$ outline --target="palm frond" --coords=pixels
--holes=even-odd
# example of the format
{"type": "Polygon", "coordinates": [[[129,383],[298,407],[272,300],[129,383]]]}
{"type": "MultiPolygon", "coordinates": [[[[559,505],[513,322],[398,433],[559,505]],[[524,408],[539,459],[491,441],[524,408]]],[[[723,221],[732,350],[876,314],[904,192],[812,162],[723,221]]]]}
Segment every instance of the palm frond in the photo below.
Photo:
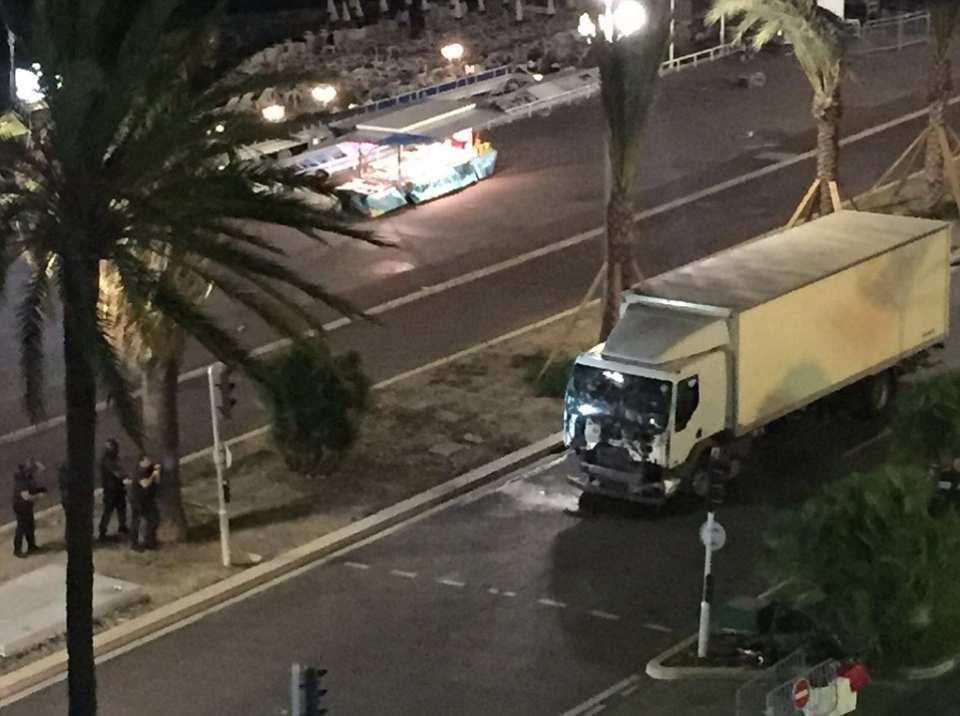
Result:
{"type": "Polygon", "coordinates": [[[960,0],[929,0],[930,25],[934,41],[933,46],[935,57],[944,58],[948,56],[950,45],[960,19],[960,0]]]}
{"type": "Polygon", "coordinates": [[[112,333],[109,318],[101,315],[94,349],[94,361],[101,384],[105,387],[107,400],[117,413],[125,430],[138,447],[143,447],[143,433],[142,414],[135,399],[121,360],[111,338],[112,333]]]}

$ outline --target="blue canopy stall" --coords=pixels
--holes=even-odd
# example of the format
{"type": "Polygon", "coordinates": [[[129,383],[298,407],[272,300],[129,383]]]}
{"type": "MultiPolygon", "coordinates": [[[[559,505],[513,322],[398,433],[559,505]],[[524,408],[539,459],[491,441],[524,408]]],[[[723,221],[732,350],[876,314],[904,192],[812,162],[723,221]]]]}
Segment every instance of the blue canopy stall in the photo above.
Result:
{"type": "Polygon", "coordinates": [[[462,189],[491,175],[496,167],[496,151],[476,137],[474,130],[487,125],[502,114],[494,111],[477,108],[475,103],[462,100],[432,100],[420,104],[358,118],[363,121],[335,140],[341,155],[354,158],[347,170],[334,177],[338,192],[347,205],[368,216],[374,217],[408,204],[419,204],[462,189]]]}

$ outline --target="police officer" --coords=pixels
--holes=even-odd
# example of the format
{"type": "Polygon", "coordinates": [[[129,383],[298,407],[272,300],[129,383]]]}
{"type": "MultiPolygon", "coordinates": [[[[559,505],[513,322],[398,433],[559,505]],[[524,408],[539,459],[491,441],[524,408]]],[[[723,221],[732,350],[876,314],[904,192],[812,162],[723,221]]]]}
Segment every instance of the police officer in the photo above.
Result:
{"type": "Polygon", "coordinates": [[[137,475],[131,486],[131,526],[130,535],[132,548],[137,551],[148,549],[152,550],[158,548],[157,533],[160,517],[157,502],[157,493],[160,476],[160,465],[154,463],[146,456],[142,456],[138,464],[137,475]],[[144,534],[142,542],[140,538],[140,522],[142,517],[144,524],[144,534]]]}
{"type": "Polygon", "coordinates": [[[107,539],[107,533],[110,521],[114,513],[117,517],[118,527],[118,534],[124,535],[128,533],[127,522],[127,503],[125,481],[127,477],[121,465],[119,443],[112,438],[106,441],[104,449],[100,462],[100,466],[103,506],[103,511],[99,524],[99,536],[101,540],[107,539]]]}
{"type": "Polygon", "coordinates": [[[36,543],[34,511],[35,503],[48,491],[44,488],[39,486],[36,481],[36,476],[42,469],[42,465],[29,458],[26,462],[19,465],[14,477],[13,500],[13,507],[16,519],[16,525],[14,539],[14,556],[21,558],[26,557],[30,553],[36,552],[39,548],[36,543]],[[23,549],[25,541],[27,546],[26,553],[23,549]]]}

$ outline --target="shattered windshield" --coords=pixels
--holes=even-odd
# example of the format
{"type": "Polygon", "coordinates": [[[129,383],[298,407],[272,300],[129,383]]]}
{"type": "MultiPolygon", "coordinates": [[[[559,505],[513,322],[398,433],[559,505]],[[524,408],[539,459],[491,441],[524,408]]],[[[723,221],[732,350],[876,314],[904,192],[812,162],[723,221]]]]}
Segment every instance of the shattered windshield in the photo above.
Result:
{"type": "Polygon", "coordinates": [[[586,417],[603,416],[634,424],[639,429],[650,432],[659,433],[666,429],[669,416],[672,390],[672,382],[638,376],[607,369],[577,364],[574,368],[568,386],[566,400],[567,410],[586,417]]]}

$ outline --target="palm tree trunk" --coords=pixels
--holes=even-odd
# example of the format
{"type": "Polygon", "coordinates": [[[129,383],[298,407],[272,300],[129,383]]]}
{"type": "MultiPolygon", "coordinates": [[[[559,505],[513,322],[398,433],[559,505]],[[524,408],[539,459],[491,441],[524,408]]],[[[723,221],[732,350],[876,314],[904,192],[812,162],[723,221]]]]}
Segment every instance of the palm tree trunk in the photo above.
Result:
{"type": "Polygon", "coordinates": [[[94,478],[96,427],[96,374],[90,358],[94,337],[97,333],[98,266],[84,256],[78,259],[68,256],[63,263],[62,271],[67,449],[71,497],[66,506],[67,567],[66,572],[66,608],[69,716],[95,716],[97,710],[95,665],[93,647],[93,558],[94,478]]]}
{"type": "Polygon", "coordinates": [[[841,116],[841,107],[839,86],[829,94],[817,95],[814,99],[812,111],[817,127],[817,177],[820,182],[820,214],[825,215],[831,213],[834,208],[830,190],[830,182],[836,182],[838,177],[839,137],[839,120],[841,116]]]}
{"type": "Polygon", "coordinates": [[[622,292],[632,286],[639,278],[636,274],[632,248],[635,225],[632,207],[628,194],[628,187],[613,183],[607,209],[606,275],[605,290],[600,335],[600,341],[605,341],[619,318],[619,306],[622,292]]]}
{"type": "Polygon", "coordinates": [[[142,370],[144,417],[144,424],[149,454],[155,459],[160,459],[162,466],[162,477],[158,494],[158,502],[161,516],[160,537],[164,542],[177,542],[187,539],[187,522],[182,500],[180,478],[180,441],[178,400],[179,358],[173,358],[150,364],[142,370]]]}
{"type": "Polygon", "coordinates": [[[924,177],[931,188],[943,186],[944,176],[944,159],[940,143],[940,134],[946,126],[945,113],[947,101],[952,91],[951,61],[949,56],[940,56],[934,51],[930,71],[930,84],[928,98],[928,132],[925,150],[924,177]]]}

